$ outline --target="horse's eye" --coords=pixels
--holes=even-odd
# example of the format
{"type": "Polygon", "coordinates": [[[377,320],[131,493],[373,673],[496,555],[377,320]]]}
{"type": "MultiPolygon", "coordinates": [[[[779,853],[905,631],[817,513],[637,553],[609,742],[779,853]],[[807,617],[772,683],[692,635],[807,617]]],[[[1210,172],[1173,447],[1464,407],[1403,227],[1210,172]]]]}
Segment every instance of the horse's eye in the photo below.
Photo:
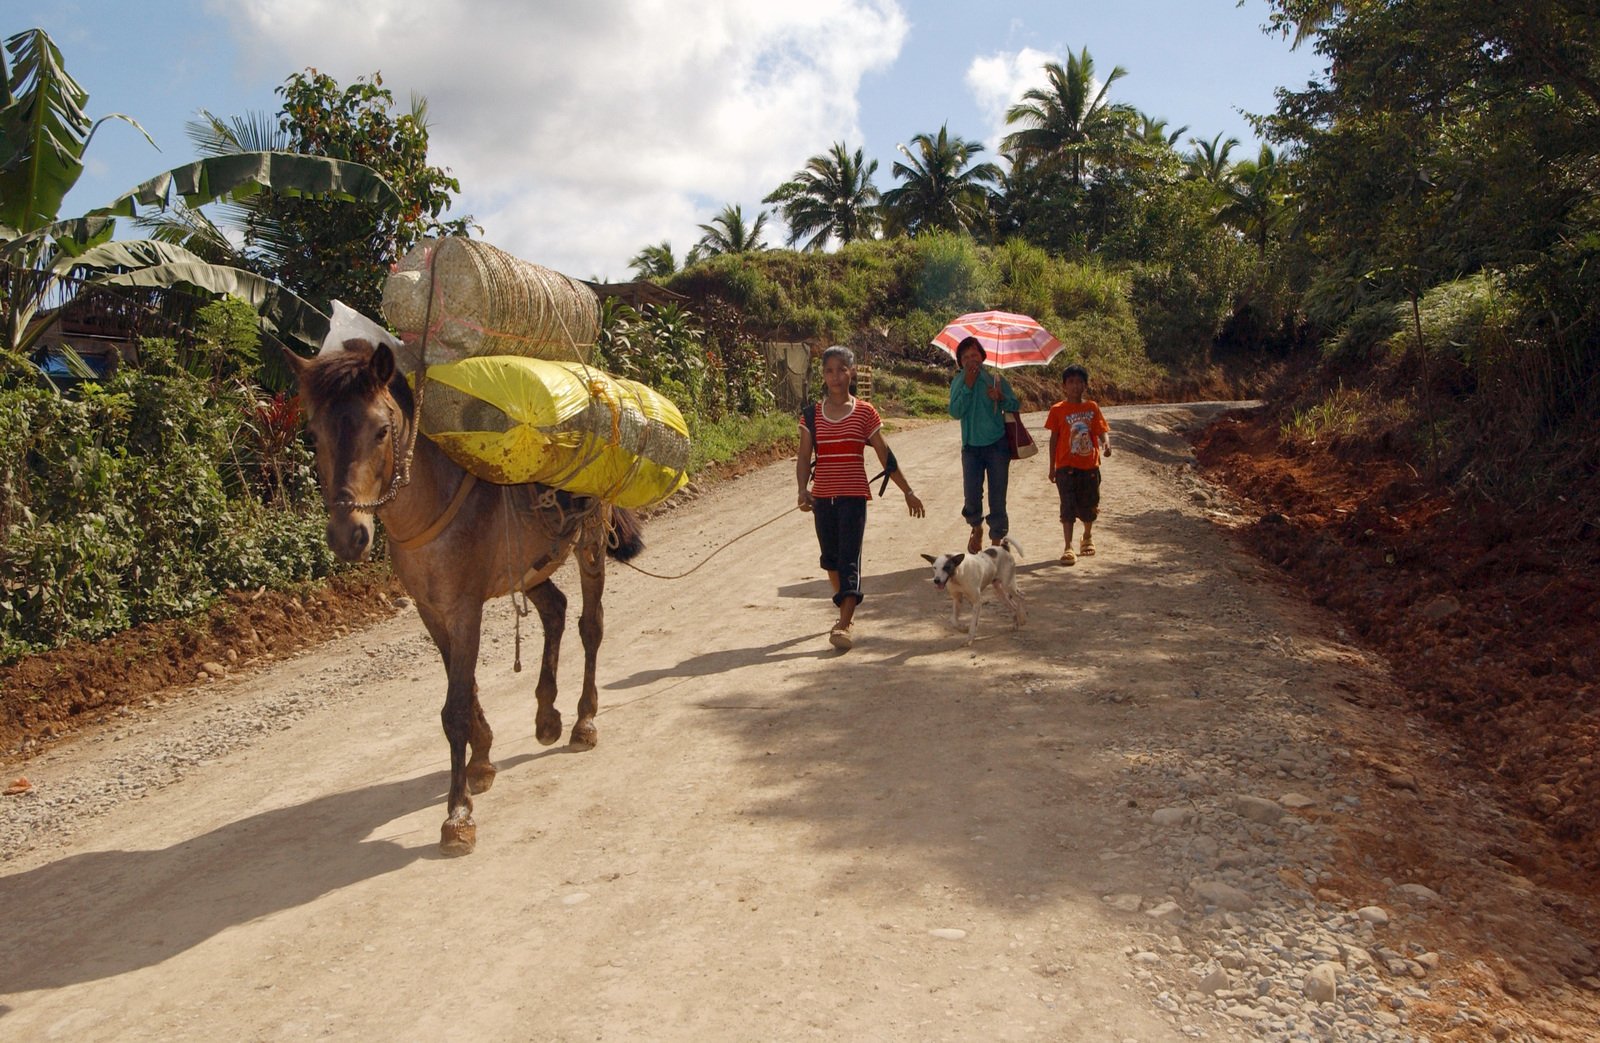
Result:
{"type": "Polygon", "coordinates": [[[378,428],[375,438],[377,442],[383,442],[389,438],[391,430],[391,425],[385,424],[378,428]]]}

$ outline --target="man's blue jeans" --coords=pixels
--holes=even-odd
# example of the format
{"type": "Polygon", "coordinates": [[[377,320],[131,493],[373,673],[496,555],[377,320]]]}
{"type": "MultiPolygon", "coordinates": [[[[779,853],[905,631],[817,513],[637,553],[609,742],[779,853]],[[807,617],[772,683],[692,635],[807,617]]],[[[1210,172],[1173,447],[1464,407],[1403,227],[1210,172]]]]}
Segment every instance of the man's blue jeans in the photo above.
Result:
{"type": "Polygon", "coordinates": [[[962,515],[970,526],[977,527],[985,520],[982,512],[984,485],[986,478],[988,483],[989,511],[987,518],[991,540],[998,541],[1009,533],[1009,523],[1006,502],[1010,455],[1006,440],[1003,436],[993,444],[986,446],[962,446],[962,461],[964,501],[962,515]]]}

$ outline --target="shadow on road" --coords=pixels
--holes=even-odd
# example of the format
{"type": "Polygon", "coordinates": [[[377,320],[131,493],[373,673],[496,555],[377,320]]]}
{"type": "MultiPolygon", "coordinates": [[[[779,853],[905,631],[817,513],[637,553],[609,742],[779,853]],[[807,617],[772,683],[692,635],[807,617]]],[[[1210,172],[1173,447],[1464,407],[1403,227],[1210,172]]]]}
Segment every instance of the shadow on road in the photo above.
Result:
{"type": "MultiPolygon", "coordinates": [[[[437,806],[442,821],[449,772],[439,771],[404,780],[374,785],[260,813],[163,849],[98,851],[73,856],[0,879],[0,904],[11,941],[0,952],[0,988],[15,993],[108,978],[160,963],[231,928],[315,901],[326,894],[397,871],[417,861],[441,858],[432,834],[410,846],[387,839],[360,840],[385,824],[419,810],[437,806]]],[[[561,751],[549,750],[499,760],[500,771],[561,751]]]]}
{"type": "Polygon", "coordinates": [[[739,694],[706,704],[712,726],[738,737],[761,773],[746,814],[795,823],[824,851],[859,851],[863,859],[836,886],[907,886],[908,877],[954,881],[973,898],[999,907],[1028,906],[1029,895],[1109,888],[1100,874],[1128,864],[1108,859],[1117,847],[1136,842],[1147,814],[1104,799],[1108,787],[1126,786],[1147,765],[1227,719],[1214,701],[1248,689],[1248,668],[1237,669],[1238,682],[1220,680],[1228,658],[1247,661],[1231,575],[1219,574],[1214,553],[1199,553],[1206,523],[1164,505],[1125,502],[1100,530],[1102,553],[1071,568],[1055,562],[1056,528],[1044,554],[1027,555],[1017,568],[1030,619],[1020,630],[994,601],[986,602],[975,643],[949,625],[949,597],[932,588],[929,569],[901,539],[869,542],[869,558],[914,560],[906,568],[868,574],[856,649],[841,656],[826,648],[827,587],[821,580],[779,586],[777,597],[816,597],[819,629],[768,644],[685,657],[670,667],[638,671],[611,687],[639,688],[666,678],[694,678],[746,671],[739,694]]]}

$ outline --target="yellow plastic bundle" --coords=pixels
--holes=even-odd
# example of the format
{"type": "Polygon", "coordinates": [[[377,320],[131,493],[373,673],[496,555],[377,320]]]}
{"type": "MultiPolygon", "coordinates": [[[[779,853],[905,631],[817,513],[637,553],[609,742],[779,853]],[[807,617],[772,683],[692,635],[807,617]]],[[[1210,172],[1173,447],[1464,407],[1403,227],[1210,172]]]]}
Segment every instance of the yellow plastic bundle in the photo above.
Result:
{"type": "Polygon", "coordinates": [[[427,387],[423,389],[421,430],[453,460],[481,479],[504,484],[536,482],[632,508],[648,506],[666,498],[686,483],[690,443],[686,424],[678,408],[664,396],[639,382],[618,378],[583,363],[494,355],[429,366],[427,387]]]}

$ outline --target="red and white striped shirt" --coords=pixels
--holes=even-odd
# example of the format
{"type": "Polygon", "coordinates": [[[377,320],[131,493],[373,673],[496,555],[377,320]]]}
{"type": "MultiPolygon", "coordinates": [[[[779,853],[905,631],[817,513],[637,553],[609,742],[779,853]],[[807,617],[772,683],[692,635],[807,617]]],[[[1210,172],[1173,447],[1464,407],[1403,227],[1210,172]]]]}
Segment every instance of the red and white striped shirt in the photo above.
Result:
{"type": "Polygon", "coordinates": [[[850,414],[840,421],[831,420],[825,415],[822,402],[816,405],[815,418],[816,429],[814,438],[817,456],[811,491],[815,497],[862,497],[870,500],[870,490],[864,464],[864,451],[868,442],[881,428],[881,418],[873,406],[864,400],[856,399],[850,414]]]}

